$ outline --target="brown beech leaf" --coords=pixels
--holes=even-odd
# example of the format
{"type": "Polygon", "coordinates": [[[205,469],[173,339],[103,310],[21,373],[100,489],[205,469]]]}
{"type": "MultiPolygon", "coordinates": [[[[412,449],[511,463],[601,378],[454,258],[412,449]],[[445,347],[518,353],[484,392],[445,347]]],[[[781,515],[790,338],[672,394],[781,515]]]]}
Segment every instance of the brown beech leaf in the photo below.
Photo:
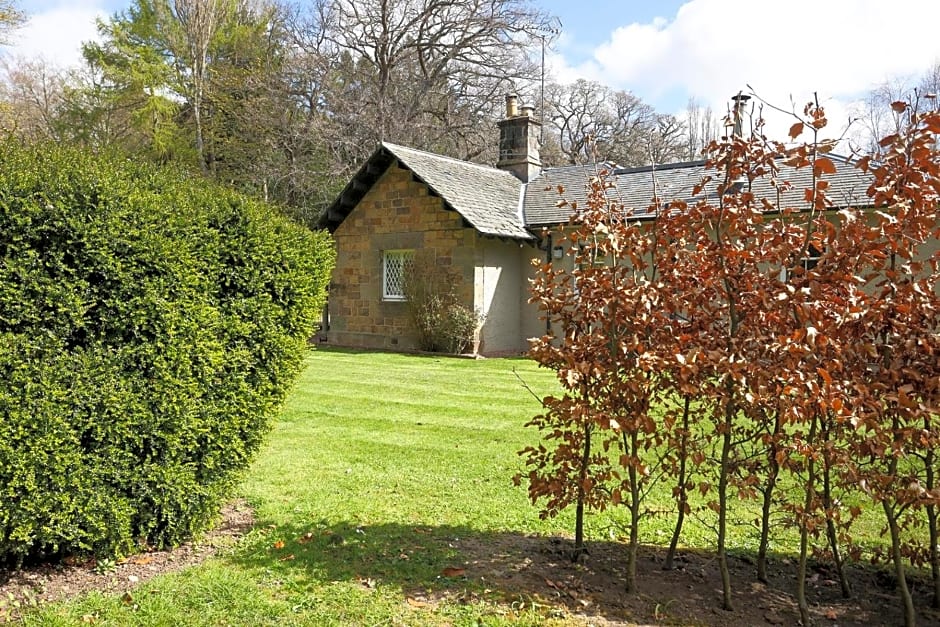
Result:
{"type": "Polygon", "coordinates": [[[934,116],[927,116],[923,121],[926,129],[932,133],[940,133],[940,117],[934,116]]]}
{"type": "Polygon", "coordinates": [[[826,174],[836,174],[836,168],[834,162],[827,157],[818,157],[814,164],[814,173],[818,176],[826,174]]]}
{"type": "Polygon", "coordinates": [[[903,113],[907,107],[907,102],[899,100],[891,103],[892,110],[898,113],[903,113]]]}
{"type": "Polygon", "coordinates": [[[441,572],[442,576],[449,578],[453,578],[460,577],[464,576],[465,572],[465,568],[455,567],[445,567],[441,572]]]}
{"type": "Polygon", "coordinates": [[[882,138],[879,142],[879,146],[886,147],[895,142],[898,138],[898,134],[892,134],[882,138]]]}
{"type": "Polygon", "coordinates": [[[898,401],[901,406],[907,408],[914,408],[918,405],[913,401],[907,393],[912,390],[910,386],[904,386],[898,389],[898,401]]]}
{"type": "Polygon", "coordinates": [[[791,139],[794,139],[800,135],[804,130],[804,126],[803,122],[797,122],[792,125],[789,130],[788,134],[791,139]]]}
{"type": "Polygon", "coordinates": [[[430,605],[425,601],[409,597],[405,600],[409,606],[417,608],[425,608],[430,605]]]}

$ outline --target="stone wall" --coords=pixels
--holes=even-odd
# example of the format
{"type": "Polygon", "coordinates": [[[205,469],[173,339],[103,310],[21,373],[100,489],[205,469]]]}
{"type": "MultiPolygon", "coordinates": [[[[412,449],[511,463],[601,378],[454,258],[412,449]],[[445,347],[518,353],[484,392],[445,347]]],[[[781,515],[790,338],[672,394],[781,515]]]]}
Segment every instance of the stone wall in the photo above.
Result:
{"type": "Polygon", "coordinates": [[[411,172],[393,163],[334,233],[338,255],[329,294],[330,329],[327,334],[328,343],[343,346],[400,350],[416,349],[415,339],[409,330],[405,303],[383,300],[383,251],[409,249],[427,251],[441,265],[456,270],[460,278],[459,289],[462,303],[472,308],[474,304],[474,259],[477,236],[475,229],[465,226],[459,213],[445,209],[440,198],[429,194],[427,186],[412,179],[411,172]]]}

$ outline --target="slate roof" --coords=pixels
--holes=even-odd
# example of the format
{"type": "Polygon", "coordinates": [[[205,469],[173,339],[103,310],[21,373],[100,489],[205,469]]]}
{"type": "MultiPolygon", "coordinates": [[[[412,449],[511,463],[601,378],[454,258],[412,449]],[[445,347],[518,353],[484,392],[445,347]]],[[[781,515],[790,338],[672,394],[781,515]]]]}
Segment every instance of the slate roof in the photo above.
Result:
{"type": "MultiPolygon", "coordinates": [[[[606,192],[635,210],[638,218],[654,216],[648,209],[655,190],[663,205],[675,200],[694,202],[707,195],[715,198],[717,181],[713,181],[699,196],[693,197],[693,189],[707,173],[716,179],[721,178],[715,170],[706,171],[704,161],[698,161],[632,168],[617,168],[609,164],[548,168],[525,186],[507,171],[383,142],[320,219],[320,226],[334,231],[390,165],[396,162],[410,171],[415,179],[427,185],[431,193],[442,197],[445,208],[458,212],[466,224],[484,235],[521,240],[535,240],[533,233],[543,227],[566,223],[571,216],[573,203],[583,206],[587,199],[589,179],[601,170],[606,170],[615,187],[606,192]]],[[[869,201],[865,193],[871,182],[871,176],[857,169],[847,157],[828,155],[836,167],[836,173],[825,177],[830,185],[828,193],[837,207],[866,206],[869,201]]],[[[757,196],[772,199],[777,206],[805,209],[804,190],[811,186],[811,167],[798,168],[782,165],[777,179],[791,183],[790,190],[779,193],[766,176],[755,181],[753,190],[757,196]]]]}
{"type": "MultiPolygon", "coordinates": [[[[654,194],[654,183],[657,196],[665,205],[674,200],[694,202],[708,195],[713,198],[716,194],[717,180],[710,183],[699,196],[693,197],[693,189],[709,173],[715,180],[721,177],[715,170],[706,171],[704,160],[653,166],[611,169],[608,176],[617,186],[607,194],[619,199],[626,207],[635,209],[637,217],[654,216],[647,211],[654,194]]],[[[571,214],[571,202],[583,206],[587,199],[589,180],[601,166],[574,166],[547,170],[528,184],[525,194],[524,215],[526,225],[530,227],[548,226],[566,222],[571,214]],[[568,201],[569,206],[558,206],[560,200],[568,201]],[[564,192],[559,195],[558,185],[564,187],[564,192]]],[[[830,185],[827,192],[837,207],[866,206],[869,202],[866,192],[871,182],[871,176],[856,168],[848,158],[829,154],[837,173],[825,176],[830,185]]],[[[798,169],[782,164],[777,179],[791,183],[791,187],[777,198],[778,189],[772,186],[767,176],[754,181],[753,190],[758,198],[768,198],[781,207],[805,208],[804,189],[811,187],[812,170],[808,167],[798,169]]]]}
{"type": "Polygon", "coordinates": [[[520,205],[522,198],[522,185],[516,177],[506,171],[383,142],[328,209],[320,221],[320,225],[334,231],[395,159],[412,173],[414,178],[427,185],[432,193],[441,197],[446,208],[458,212],[468,224],[484,235],[523,240],[536,239],[523,225],[520,205]]]}

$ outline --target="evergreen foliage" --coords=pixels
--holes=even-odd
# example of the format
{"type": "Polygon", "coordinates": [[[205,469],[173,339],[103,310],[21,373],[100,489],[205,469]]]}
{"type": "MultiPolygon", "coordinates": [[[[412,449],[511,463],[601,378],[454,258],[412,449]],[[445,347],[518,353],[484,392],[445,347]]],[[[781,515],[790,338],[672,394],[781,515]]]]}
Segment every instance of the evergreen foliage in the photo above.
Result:
{"type": "Polygon", "coordinates": [[[174,545],[206,527],[259,446],[272,417],[295,378],[321,308],[334,254],[326,236],[298,227],[267,206],[218,187],[187,179],[182,174],[56,147],[25,148],[8,141],[0,146],[0,561],[14,562],[76,552],[115,555],[140,547],[174,545]]]}

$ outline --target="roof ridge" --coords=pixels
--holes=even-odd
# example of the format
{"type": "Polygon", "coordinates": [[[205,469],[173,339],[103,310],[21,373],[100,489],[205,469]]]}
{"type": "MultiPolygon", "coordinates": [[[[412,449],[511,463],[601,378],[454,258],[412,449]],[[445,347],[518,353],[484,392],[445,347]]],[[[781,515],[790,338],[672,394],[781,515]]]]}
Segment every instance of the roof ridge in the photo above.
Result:
{"type": "Polygon", "coordinates": [[[691,160],[689,161],[676,162],[657,164],[649,164],[641,166],[624,167],[615,169],[612,173],[615,175],[661,171],[704,166],[707,160],[691,160]]]}
{"type": "Polygon", "coordinates": [[[509,175],[513,176],[510,172],[491,166],[435,153],[423,150],[408,147],[383,141],[381,145],[389,150],[394,154],[398,151],[417,153],[431,157],[437,160],[450,161],[465,166],[469,166],[482,169],[493,172],[504,172],[509,175]]]}

